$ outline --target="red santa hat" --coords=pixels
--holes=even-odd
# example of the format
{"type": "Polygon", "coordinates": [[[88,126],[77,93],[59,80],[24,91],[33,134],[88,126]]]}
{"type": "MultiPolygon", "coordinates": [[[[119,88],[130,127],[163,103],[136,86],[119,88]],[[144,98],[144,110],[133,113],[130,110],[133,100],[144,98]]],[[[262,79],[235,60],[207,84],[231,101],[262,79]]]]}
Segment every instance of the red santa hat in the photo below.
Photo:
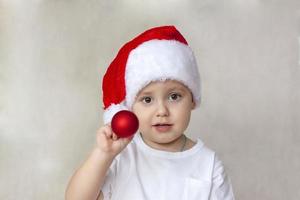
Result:
{"type": "Polygon", "coordinates": [[[152,81],[165,80],[176,80],[182,83],[189,88],[193,95],[196,106],[199,106],[201,98],[200,97],[200,78],[196,61],[193,53],[186,40],[174,26],[162,26],[150,29],[137,36],[137,37],[127,43],[121,48],[116,56],[109,66],[103,78],[102,88],[103,92],[104,114],[103,119],[105,124],[110,123],[114,114],[121,110],[130,110],[138,92],[152,81]]]}

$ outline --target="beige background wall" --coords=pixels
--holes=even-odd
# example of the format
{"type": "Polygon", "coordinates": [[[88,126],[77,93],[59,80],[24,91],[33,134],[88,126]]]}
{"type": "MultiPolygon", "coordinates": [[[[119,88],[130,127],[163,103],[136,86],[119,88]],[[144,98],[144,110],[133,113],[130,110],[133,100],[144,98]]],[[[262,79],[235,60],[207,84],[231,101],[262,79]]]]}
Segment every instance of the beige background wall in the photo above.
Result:
{"type": "Polygon", "coordinates": [[[201,137],[206,144],[217,152],[223,161],[231,178],[237,200],[300,200],[300,71],[299,60],[300,14],[300,2],[296,0],[225,0],[202,0],[186,1],[176,0],[154,1],[129,0],[125,1],[91,0],[87,1],[81,0],[0,0],[0,200],[44,200],[63,199],[65,187],[72,173],[87,156],[94,143],[96,129],[102,124],[101,80],[106,67],[114,57],[119,47],[140,32],[153,26],[173,24],[183,33],[194,50],[198,60],[203,86],[203,102],[200,108],[194,111],[188,134],[194,138],[201,137]]]}

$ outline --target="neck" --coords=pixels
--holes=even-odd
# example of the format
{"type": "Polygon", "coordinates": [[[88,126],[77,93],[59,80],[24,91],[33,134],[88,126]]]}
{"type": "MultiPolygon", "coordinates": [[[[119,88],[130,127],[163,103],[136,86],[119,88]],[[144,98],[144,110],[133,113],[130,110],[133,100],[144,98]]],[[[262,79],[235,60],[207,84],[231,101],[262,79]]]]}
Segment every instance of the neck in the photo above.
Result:
{"type": "Polygon", "coordinates": [[[187,137],[183,134],[178,140],[178,145],[176,144],[175,146],[176,141],[174,141],[170,143],[166,144],[167,143],[155,143],[147,141],[147,139],[144,139],[142,133],[140,133],[140,135],[144,143],[149,146],[155,149],[160,150],[174,152],[181,152],[185,150],[187,141],[187,137]],[[178,147],[173,147],[176,146],[178,147]]]}

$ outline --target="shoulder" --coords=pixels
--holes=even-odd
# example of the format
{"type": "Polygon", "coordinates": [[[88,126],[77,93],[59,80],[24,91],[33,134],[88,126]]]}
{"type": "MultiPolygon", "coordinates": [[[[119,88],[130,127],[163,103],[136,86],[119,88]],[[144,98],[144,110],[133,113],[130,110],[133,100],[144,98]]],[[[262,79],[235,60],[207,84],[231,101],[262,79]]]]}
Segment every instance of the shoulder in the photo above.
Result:
{"type": "Polygon", "coordinates": [[[214,162],[216,155],[215,151],[214,151],[205,145],[203,141],[199,138],[195,140],[197,141],[195,142],[191,140],[191,143],[193,146],[197,146],[198,150],[198,154],[197,155],[203,159],[205,159],[206,162],[210,163],[214,162]]]}
{"type": "MultiPolygon", "coordinates": [[[[211,169],[213,173],[224,171],[224,168],[223,163],[215,151],[206,146],[207,145],[202,144],[202,147],[200,152],[199,155],[200,156],[204,159],[205,159],[205,162],[209,164],[211,169]]],[[[200,138],[199,140],[198,138],[198,142],[201,142],[200,138]]]]}
{"type": "Polygon", "coordinates": [[[208,147],[203,143],[201,139],[198,138],[196,143],[194,144],[199,146],[202,148],[199,148],[198,153],[197,151],[195,162],[199,165],[200,165],[207,170],[205,171],[208,172],[210,179],[212,179],[217,176],[224,176],[225,174],[225,169],[223,163],[215,151],[208,147]]]}

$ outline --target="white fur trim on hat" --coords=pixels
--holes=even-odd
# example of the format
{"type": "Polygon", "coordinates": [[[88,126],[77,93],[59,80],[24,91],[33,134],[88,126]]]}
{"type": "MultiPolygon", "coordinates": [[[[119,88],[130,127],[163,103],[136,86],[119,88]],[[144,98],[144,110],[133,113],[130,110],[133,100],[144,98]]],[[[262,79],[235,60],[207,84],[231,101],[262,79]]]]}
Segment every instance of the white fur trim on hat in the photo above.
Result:
{"type": "Polygon", "coordinates": [[[196,106],[199,106],[201,98],[200,97],[200,77],[196,61],[193,53],[190,47],[184,44],[174,40],[151,40],[141,44],[135,49],[130,52],[127,62],[125,74],[126,90],[126,107],[131,108],[136,96],[140,90],[152,81],[170,79],[180,81],[191,90],[196,106]]]}
{"type": "Polygon", "coordinates": [[[106,124],[110,123],[114,115],[118,112],[122,110],[128,110],[128,109],[124,104],[124,102],[119,103],[121,104],[112,104],[104,111],[103,118],[104,124],[106,124]]]}

